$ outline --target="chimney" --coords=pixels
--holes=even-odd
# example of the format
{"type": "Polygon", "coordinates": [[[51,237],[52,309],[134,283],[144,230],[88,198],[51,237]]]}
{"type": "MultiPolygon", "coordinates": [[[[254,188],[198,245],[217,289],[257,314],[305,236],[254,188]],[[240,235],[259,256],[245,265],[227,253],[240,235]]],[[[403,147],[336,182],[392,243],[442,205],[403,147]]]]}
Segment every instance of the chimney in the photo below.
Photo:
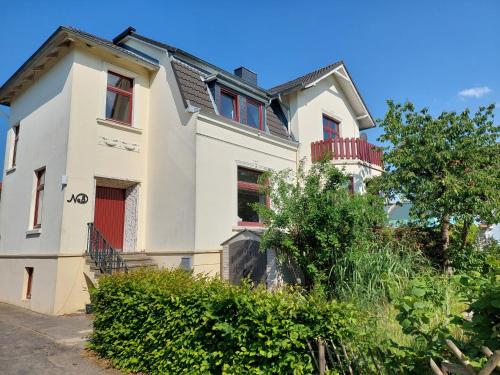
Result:
{"type": "Polygon", "coordinates": [[[234,74],[239,77],[243,80],[247,82],[256,86],[257,84],[257,74],[250,70],[245,67],[242,66],[234,70],[234,74]]]}

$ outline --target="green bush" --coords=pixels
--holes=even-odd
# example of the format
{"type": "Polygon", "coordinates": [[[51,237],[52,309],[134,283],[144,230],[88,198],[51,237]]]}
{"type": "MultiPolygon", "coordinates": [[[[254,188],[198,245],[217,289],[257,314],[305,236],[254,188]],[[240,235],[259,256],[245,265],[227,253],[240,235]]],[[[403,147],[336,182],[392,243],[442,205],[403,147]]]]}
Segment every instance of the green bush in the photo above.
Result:
{"type": "Polygon", "coordinates": [[[327,288],[337,282],[333,268],[340,257],[347,252],[374,241],[375,237],[373,228],[380,228],[385,224],[387,216],[384,210],[383,200],[379,197],[368,194],[349,194],[347,187],[348,178],[331,163],[324,161],[313,164],[308,170],[302,163],[297,171],[286,170],[265,174],[265,190],[273,204],[269,207],[264,204],[255,206],[266,224],[266,231],[262,234],[261,249],[276,249],[279,257],[287,257],[303,271],[303,285],[308,289],[321,285],[327,288]]]}
{"type": "Polygon", "coordinates": [[[450,256],[451,264],[456,273],[462,273],[477,272],[482,274],[486,274],[492,270],[491,266],[488,260],[490,257],[500,258],[500,245],[495,239],[490,239],[479,245],[478,236],[478,230],[476,226],[472,226],[467,242],[462,247],[455,235],[451,237],[450,250],[450,256]]]}
{"type": "Polygon", "coordinates": [[[314,292],[305,295],[296,290],[289,289],[277,292],[269,292],[260,287],[254,288],[248,284],[233,286],[219,279],[194,276],[180,270],[162,270],[158,271],[141,271],[104,277],[99,282],[99,287],[91,292],[95,316],[91,348],[101,356],[109,359],[119,368],[136,372],[140,371],[153,374],[188,373],[264,374],[277,373],[304,374],[313,372],[313,361],[306,342],[312,342],[319,336],[352,342],[359,317],[351,304],[329,301],[314,292]]]}
{"type": "Polygon", "coordinates": [[[484,345],[488,346],[494,350],[500,348],[500,259],[492,257],[487,262],[490,268],[489,273],[485,275],[475,272],[459,276],[460,281],[463,287],[462,292],[464,299],[468,304],[468,311],[472,317],[471,319],[459,319],[466,331],[470,334],[472,343],[477,347],[484,345]]]}

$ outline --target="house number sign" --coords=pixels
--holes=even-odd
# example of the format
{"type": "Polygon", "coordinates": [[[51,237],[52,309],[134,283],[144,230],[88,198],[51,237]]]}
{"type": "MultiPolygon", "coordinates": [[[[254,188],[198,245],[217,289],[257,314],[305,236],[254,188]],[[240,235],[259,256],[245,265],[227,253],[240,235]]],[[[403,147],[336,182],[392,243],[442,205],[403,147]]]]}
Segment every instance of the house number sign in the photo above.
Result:
{"type": "Polygon", "coordinates": [[[66,201],[69,203],[74,202],[72,203],[85,204],[88,202],[88,197],[87,195],[83,193],[80,193],[76,195],[74,194],[72,194],[71,198],[68,200],[66,201]]]}

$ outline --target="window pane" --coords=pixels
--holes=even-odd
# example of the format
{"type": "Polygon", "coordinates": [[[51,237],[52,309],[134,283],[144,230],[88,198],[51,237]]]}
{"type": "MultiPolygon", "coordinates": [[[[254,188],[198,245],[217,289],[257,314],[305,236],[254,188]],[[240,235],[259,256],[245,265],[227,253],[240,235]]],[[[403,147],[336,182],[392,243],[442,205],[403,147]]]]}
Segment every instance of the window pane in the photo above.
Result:
{"type": "Polygon", "coordinates": [[[35,225],[40,225],[42,222],[42,214],[43,204],[44,190],[40,190],[38,193],[37,212],[36,221],[35,225]]]}
{"type": "Polygon", "coordinates": [[[238,192],[238,215],[241,221],[248,222],[259,222],[259,217],[257,213],[251,206],[252,204],[257,203],[265,203],[265,196],[257,191],[251,191],[239,189],[238,192]]]}
{"type": "Polygon", "coordinates": [[[335,121],[325,116],[323,116],[323,122],[324,140],[332,139],[336,137],[338,134],[338,123],[335,121]]]}
{"type": "Polygon", "coordinates": [[[261,172],[251,170],[243,168],[238,168],[238,181],[253,183],[257,184],[259,178],[261,174],[261,172]]]}
{"type": "Polygon", "coordinates": [[[127,91],[132,92],[133,80],[130,78],[123,77],[115,74],[111,72],[108,72],[108,85],[110,85],[121,89],[127,91]]]}
{"type": "Polygon", "coordinates": [[[45,181],[45,169],[44,169],[38,172],[38,186],[43,185],[44,185],[45,181]]]}
{"type": "Polygon", "coordinates": [[[231,119],[236,120],[235,107],[235,97],[227,94],[225,93],[221,93],[221,103],[220,114],[224,116],[231,119]]]}
{"type": "Polygon", "coordinates": [[[130,123],[130,105],[131,105],[129,96],[118,94],[114,92],[108,90],[106,100],[106,118],[128,123],[130,123]]]}
{"type": "Polygon", "coordinates": [[[328,140],[330,139],[330,135],[328,131],[324,129],[323,134],[324,132],[324,140],[328,140]]]}
{"type": "Polygon", "coordinates": [[[252,102],[247,101],[247,124],[255,128],[260,129],[260,123],[259,108],[260,106],[252,102]]]}

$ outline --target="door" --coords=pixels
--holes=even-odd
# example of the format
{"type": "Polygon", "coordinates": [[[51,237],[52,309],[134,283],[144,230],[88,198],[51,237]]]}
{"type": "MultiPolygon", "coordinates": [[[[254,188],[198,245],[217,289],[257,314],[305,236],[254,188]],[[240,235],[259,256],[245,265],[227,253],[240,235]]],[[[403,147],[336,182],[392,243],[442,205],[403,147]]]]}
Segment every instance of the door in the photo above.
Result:
{"type": "Polygon", "coordinates": [[[96,189],[95,210],[94,217],[94,224],[97,229],[114,249],[121,250],[123,247],[124,227],[125,205],[125,190],[117,188],[103,187],[98,186],[96,189]]]}
{"type": "Polygon", "coordinates": [[[229,279],[232,284],[240,284],[242,278],[249,278],[256,284],[261,283],[265,283],[266,277],[267,253],[260,251],[260,242],[255,240],[245,239],[230,244],[228,249],[229,253],[229,279]]]}

